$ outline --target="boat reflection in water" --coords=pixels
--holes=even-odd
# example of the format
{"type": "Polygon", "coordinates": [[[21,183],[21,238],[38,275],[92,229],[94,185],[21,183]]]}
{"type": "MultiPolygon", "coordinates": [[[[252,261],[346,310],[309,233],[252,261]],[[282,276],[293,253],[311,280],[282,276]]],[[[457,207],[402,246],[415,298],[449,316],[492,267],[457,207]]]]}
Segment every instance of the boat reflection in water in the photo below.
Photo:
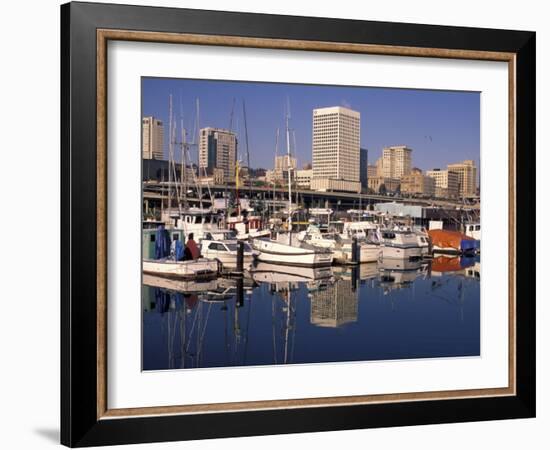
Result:
{"type": "Polygon", "coordinates": [[[263,365],[441,357],[476,356],[480,354],[480,257],[471,258],[442,256],[430,261],[383,260],[353,267],[334,267],[308,268],[258,263],[241,279],[220,278],[202,281],[169,280],[149,275],[143,276],[143,370],[154,370],[263,365]]]}

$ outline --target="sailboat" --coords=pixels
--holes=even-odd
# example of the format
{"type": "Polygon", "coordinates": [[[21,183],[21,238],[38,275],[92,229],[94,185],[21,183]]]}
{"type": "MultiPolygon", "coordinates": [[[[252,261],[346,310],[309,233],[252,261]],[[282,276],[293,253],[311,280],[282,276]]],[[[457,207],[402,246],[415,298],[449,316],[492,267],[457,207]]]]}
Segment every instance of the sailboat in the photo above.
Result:
{"type": "Polygon", "coordinates": [[[276,239],[253,239],[253,247],[260,252],[258,256],[258,261],[291,266],[300,266],[311,267],[328,266],[332,264],[333,260],[333,253],[330,249],[313,246],[304,242],[300,242],[297,238],[293,239],[292,228],[292,172],[293,168],[291,164],[290,138],[289,119],[290,117],[289,108],[287,108],[285,120],[286,122],[286,134],[287,154],[288,162],[287,166],[288,174],[288,233],[284,234],[279,234],[276,239]]]}

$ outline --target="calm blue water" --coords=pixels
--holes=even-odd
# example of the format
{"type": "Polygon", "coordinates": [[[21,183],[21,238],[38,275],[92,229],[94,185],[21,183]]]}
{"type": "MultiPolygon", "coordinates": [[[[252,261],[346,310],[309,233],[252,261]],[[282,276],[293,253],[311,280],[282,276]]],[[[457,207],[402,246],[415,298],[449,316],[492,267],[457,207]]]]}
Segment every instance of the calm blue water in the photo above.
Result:
{"type": "Polygon", "coordinates": [[[466,356],[480,355],[480,266],[478,258],[452,258],[440,257],[429,263],[409,263],[395,262],[364,264],[354,271],[350,268],[331,268],[318,271],[263,265],[253,277],[242,282],[222,279],[199,283],[176,282],[153,277],[144,277],[142,304],[143,308],[143,370],[351,361],[466,356]]]}

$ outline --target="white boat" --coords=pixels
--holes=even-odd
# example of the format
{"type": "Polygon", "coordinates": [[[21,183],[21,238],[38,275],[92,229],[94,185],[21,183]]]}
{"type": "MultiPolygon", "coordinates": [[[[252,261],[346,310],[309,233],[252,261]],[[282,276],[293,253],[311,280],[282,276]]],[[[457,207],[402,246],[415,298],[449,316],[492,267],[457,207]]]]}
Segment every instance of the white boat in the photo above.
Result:
{"type": "Polygon", "coordinates": [[[271,230],[263,228],[263,224],[261,218],[258,216],[249,216],[245,218],[241,215],[234,217],[229,217],[227,220],[228,227],[236,233],[236,237],[240,240],[267,237],[271,236],[271,230]]]}
{"type": "Polygon", "coordinates": [[[184,231],[186,235],[193,233],[196,240],[199,240],[205,236],[208,232],[212,233],[220,231],[222,223],[222,217],[209,209],[192,207],[194,208],[188,208],[181,212],[170,210],[163,212],[162,218],[167,223],[172,224],[172,227],[184,231]]]}
{"type": "Polygon", "coordinates": [[[288,239],[285,235],[281,235],[282,240],[275,240],[253,239],[253,248],[259,252],[258,260],[264,262],[279,264],[290,266],[303,266],[307,267],[330,266],[333,260],[333,253],[328,249],[313,246],[300,242],[296,237],[294,240],[288,239]]]}
{"type": "Polygon", "coordinates": [[[421,255],[425,257],[430,255],[430,244],[429,237],[426,233],[416,232],[417,242],[420,247],[421,251],[421,255]]]}
{"type": "MultiPolygon", "coordinates": [[[[201,255],[206,258],[219,260],[224,267],[232,268],[236,268],[237,264],[238,242],[237,240],[207,240],[203,239],[201,242],[201,255]]],[[[253,248],[249,244],[245,242],[243,251],[244,262],[243,263],[245,269],[249,267],[260,253],[252,249],[253,248]]]]}
{"type": "Polygon", "coordinates": [[[480,223],[468,223],[464,225],[464,234],[465,234],[470,237],[477,240],[481,240],[481,228],[480,223]]]}
{"type": "MultiPolygon", "coordinates": [[[[320,229],[314,225],[310,225],[306,231],[300,233],[298,237],[300,241],[322,248],[329,249],[333,252],[333,258],[335,262],[344,264],[352,262],[352,249],[353,243],[352,239],[343,237],[337,233],[321,233],[320,229]]],[[[370,262],[374,262],[378,260],[380,253],[380,246],[371,242],[359,241],[359,262],[363,263],[370,262]]]]}
{"type": "Polygon", "coordinates": [[[396,230],[385,230],[381,232],[381,241],[382,259],[409,259],[420,258],[422,254],[422,250],[418,242],[416,234],[410,231],[396,230]]]}
{"type": "Polygon", "coordinates": [[[185,279],[206,279],[216,277],[219,272],[219,264],[216,260],[212,260],[204,258],[200,258],[196,260],[178,261],[168,258],[155,260],[153,259],[143,259],[143,273],[160,276],[185,279]]]}
{"type": "Polygon", "coordinates": [[[350,238],[354,236],[360,239],[366,239],[370,232],[377,229],[378,226],[374,222],[370,221],[355,221],[344,223],[343,230],[344,235],[350,238]]]}
{"type": "Polygon", "coordinates": [[[382,252],[382,247],[378,244],[366,242],[360,242],[359,247],[360,245],[360,251],[359,258],[361,263],[369,263],[378,261],[381,256],[382,252]]]}

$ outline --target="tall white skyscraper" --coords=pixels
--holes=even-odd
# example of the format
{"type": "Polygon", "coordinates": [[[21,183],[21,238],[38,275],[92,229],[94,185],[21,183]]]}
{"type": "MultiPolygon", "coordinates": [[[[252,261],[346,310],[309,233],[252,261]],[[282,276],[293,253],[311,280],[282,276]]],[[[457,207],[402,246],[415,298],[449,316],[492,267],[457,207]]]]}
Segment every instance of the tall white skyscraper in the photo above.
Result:
{"type": "Polygon", "coordinates": [[[151,116],[142,118],[142,159],[163,159],[163,140],[164,134],[162,121],[159,120],[151,116]]]}
{"type": "Polygon", "coordinates": [[[313,110],[313,127],[312,160],[313,171],[312,180],[312,189],[323,190],[336,190],[360,192],[361,188],[360,179],[360,113],[344,107],[336,106],[313,110]]]}

